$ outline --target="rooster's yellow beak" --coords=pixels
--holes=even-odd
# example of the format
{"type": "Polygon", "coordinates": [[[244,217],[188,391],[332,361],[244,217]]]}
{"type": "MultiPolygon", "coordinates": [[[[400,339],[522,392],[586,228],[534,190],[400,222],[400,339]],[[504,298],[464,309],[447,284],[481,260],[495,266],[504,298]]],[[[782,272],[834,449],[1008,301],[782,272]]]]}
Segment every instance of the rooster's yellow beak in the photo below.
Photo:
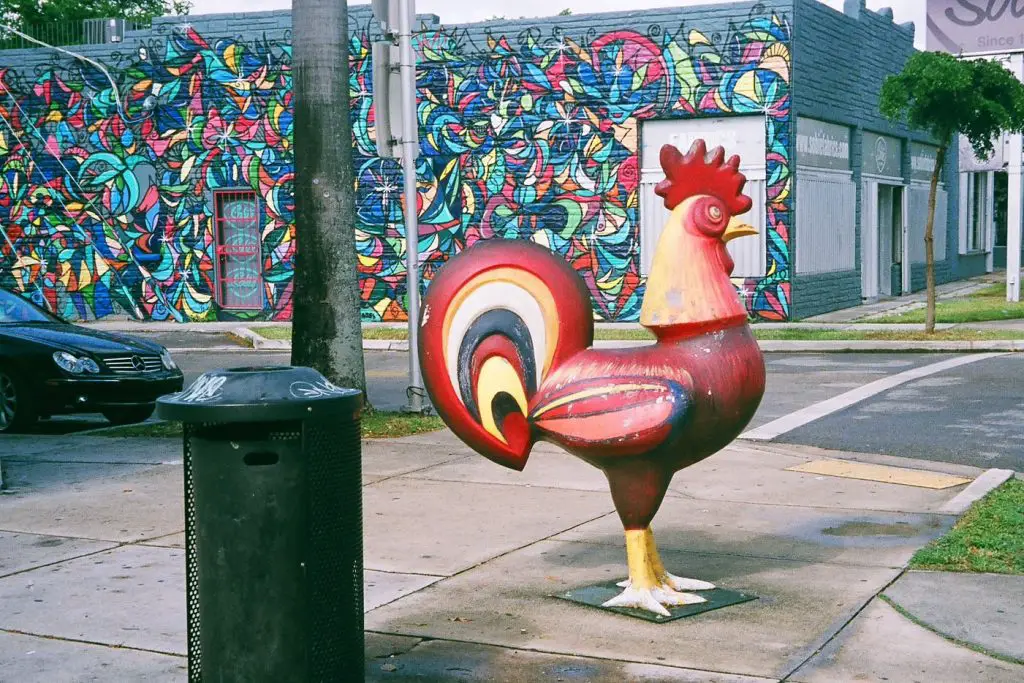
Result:
{"type": "Polygon", "coordinates": [[[721,238],[723,242],[727,243],[736,238],[745,236],[758,235],[757,229],[741,221],[741,220],[733,216],[730,220],[721,238]]]}

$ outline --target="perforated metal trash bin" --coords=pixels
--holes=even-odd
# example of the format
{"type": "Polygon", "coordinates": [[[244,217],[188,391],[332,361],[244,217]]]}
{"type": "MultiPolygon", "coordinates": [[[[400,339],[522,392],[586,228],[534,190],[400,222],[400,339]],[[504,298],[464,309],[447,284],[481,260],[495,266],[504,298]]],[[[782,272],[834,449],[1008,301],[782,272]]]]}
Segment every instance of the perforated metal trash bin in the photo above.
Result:
{"type": "Polygon", "coordinates": [[[313,369],[293,367],[223,369],[207,373],[182,392],[160,399],[157,413],[162,419],[184,422],[185,519],[189,682],[252,683],[363,681],[363,634],[360,391],[337,388],[313,369]]]}

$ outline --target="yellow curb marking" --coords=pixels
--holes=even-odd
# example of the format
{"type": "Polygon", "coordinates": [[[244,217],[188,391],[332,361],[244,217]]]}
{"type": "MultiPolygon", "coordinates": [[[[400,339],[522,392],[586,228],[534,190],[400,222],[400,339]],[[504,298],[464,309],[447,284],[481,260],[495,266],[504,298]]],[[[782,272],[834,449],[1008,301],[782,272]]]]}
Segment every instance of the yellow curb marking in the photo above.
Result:
{"type": "Polygon", "coordinates": [[[785,468],[789,471],[839,477],[934,489],[944,489],[970,483],[971,479],[928,471],[902,468],[849,461],[823,459],[785,468]]]}

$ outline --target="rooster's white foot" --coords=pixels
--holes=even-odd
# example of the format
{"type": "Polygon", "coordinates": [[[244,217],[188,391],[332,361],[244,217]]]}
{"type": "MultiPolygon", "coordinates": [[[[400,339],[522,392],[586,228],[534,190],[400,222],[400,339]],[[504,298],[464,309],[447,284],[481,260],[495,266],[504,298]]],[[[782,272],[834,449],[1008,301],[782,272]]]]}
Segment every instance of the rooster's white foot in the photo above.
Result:
{"type": "Polygon", "coordinates": [[[667,617],[671,616],[665,606],[682,606],[707,602],[704,598],[695,594],[679,592],[666,585],[662,585],[647,589],[628,587],[619,595],[603,603],[603,607],[620,607],[646,610],[667,617]]]}
{"type": "MultiPolygon", "coordinates": [[[[669,587],[677,591],[701,591],[712,590],[716,588],[715,584],[695,579],[679,577],[667,572],[666,571],[662,581],[669,587]]],[[[617,583],[617,586],[627,588],[632,584],[629,578],[617,583]]]]}
{"type": "Polygon", "coordinates": [[[629,578],[617,584],[625,589],[621,594],[604,603],[604,607],[624,607],[642,609],[666,617],[671,616],[665,606],[683,606],[707,602],[705,598],[687,591],[711,590],[715,588],[714,584],[698,580],[678,577],[667,572],[657,552],[652,533],[649,528],[625,530],[629,578]]]}

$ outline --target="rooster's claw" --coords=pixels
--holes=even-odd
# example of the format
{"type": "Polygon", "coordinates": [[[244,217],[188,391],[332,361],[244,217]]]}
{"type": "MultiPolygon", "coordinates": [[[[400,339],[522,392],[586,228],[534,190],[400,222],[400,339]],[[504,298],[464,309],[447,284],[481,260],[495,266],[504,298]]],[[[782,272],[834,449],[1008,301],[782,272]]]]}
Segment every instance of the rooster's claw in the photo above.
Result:
{"type": "Polygon", "coordinates": [[[639,589],[629,586],[621,594],[603,603],[603,607],[621,607],[645,610],[666,617],[671,616],[665,606],[682,606],[706,602],[705,598],[695,594],[679,592],[667,586],[659,586],[648,589],[639,589]]]}
{"type": "MultiPolygon", "coordinates": [[[[676,576],[670,573],[666,572],[662,578],[665,585],[677,591],[699,591],[714,590],[716,585],[708,582],[695,579],[685,578],[676,576]]],[[[628,578],[615,584],[620,587],[626,588],[631,585],[631,580],[628,578]]]]}

